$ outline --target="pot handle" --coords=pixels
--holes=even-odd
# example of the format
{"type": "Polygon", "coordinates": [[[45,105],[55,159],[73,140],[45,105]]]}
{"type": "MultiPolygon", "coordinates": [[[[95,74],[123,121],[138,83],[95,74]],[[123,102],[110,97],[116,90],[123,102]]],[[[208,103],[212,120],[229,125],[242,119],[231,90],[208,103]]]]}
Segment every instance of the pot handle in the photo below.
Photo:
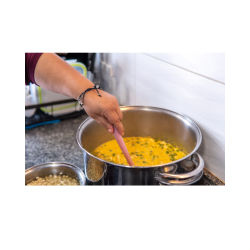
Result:
{"type": "Polygon", "coordinates": [[[181,174],[175,174],[167,173],[161,174],[160,172],[159,176],[160,175],[164,178],[169,178],[167,177],[171,178],[184,179],[192,177],[195,175],[199,174],[203,169],[204,167],[204,161],[202,157],[197,153],[194,153],[192,157],[192,161],[196,164],[198,164],[194,161],[196,161],[196,158],[193,156],[197,156],[198,160],[198,162],[199,162],[197,167],[192,171],[187,173],[181,174]]]}

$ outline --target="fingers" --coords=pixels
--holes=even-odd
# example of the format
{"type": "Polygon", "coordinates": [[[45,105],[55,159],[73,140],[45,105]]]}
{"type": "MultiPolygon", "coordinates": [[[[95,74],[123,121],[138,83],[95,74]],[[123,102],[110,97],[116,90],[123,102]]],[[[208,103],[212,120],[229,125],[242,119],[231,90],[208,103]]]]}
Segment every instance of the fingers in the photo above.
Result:
{"type": "MultiPolygon", "coordinates": [[[[116,111],[114,110],[107,110],[103,113],[103,117],[105,117],[109,123],[113,124],[117,129],[122,136],[124,135],[124,128],[118,115],[116,111]]],[[[112,127],[112,131],[113,133],[113,129],[112,127]]]]}
{"type": "Polygon", "coordinates": [[[123,120],[123,115],[119,107],[119,105],[117,99],[113,96],[103,91],[101,91],[101,93],[102,97],[97,96],[96,93],[90,91],[86,97],[85,98],[85,103],[84,108],[88,115],[95,120],[101,125],[109,131],[107,132],[113,133],[113,125],[114,125],[122,136],[124,135],[124,128],[121,122],[122,118],[123,120]]]}
{"type": "Polygon", "coordinates": [[[118,122],[114,124],[114,125],[122,136],[124,136],[124,128],[122,123],[121,122],[121,121],[118,122]]]}
{"type": "Polygon", "coordinates": [[[110,125],[110,122],[105,118],[101,116],[95,116],[97,117],[93,118],[94,119],[101,125],[108,130],[109,133],[113,133],[113,127],[111,123],[110,125]]]}
{"type": "Polygon", "coordinates": [[[118,105],[116,111],[120,120],[124,119],[123,118],[123,115],[119,107],[118,105]]]}

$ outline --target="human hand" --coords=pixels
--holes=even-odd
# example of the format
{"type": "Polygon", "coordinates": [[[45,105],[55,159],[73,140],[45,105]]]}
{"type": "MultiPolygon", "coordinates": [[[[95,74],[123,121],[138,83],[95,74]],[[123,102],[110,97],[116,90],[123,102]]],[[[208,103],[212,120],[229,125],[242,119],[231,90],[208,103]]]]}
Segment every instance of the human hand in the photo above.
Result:
{"type": "Polygon", "coordinates": [[[104,91],[100,90],[98,90],[101,96],[100,98],[95,90],[90,90],[92,91],[87,92],[84,97],[84,108],[88,115],[95,120],[101,125],[108,130],[109,133],[113,133],[113,125],[114,125],[122,136],[124,135],[124,128],[121,122],[123,118],[123,116],[118,103],[117,99],[112,95],[104,91]]]}

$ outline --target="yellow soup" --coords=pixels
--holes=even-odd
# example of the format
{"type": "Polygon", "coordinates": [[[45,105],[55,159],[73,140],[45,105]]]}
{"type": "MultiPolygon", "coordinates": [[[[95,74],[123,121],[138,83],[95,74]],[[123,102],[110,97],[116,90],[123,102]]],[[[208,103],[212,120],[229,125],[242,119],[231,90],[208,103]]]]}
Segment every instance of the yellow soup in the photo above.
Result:
{"type": "MultiPolygon", "coordinates": [[[[166,142],[151,138],[145,137],[125,137],[124,141],[135,165],[136,166],[147,166],[158,165],[167,163],[183,158],[186,154],[178,147],[166,142]]],[[[111,162],[118,164],[125,165],[129,165],[119,146],[116,141],[117,140],[112,140],[101,145],[95,149],[92,153],[95,156],[106,161],[111,162]]]]}

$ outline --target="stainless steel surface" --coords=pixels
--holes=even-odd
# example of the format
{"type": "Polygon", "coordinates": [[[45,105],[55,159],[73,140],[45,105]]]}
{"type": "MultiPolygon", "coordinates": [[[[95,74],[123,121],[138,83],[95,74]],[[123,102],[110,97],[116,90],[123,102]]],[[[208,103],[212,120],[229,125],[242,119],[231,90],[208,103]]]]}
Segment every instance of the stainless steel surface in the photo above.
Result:
{"type": "MultiPolygon", "coordinates": [[[[204,165],[204,161],[202,157],[197,153],[193,153],[195,154],[192,157],[192,162],[194,163],[198,161],[198,163],[195,168],[195,169],[187,173],[181,174],[164,173],[164,177],[167,177],[179,179],[184,179],[189,178],[198,174],[202,171],[203,171],[204,165]]],[[[185,161],[183,161],[183,164],[185,164],[185,161]]]]}
{"type": "Polygon", "coordinates": [[[203,158],[197,153],[193,153],[195,154],[191,157],[180,162],[179,164],[182,169],[189,170],[187,173],[181,174],[175,173],[177,174],[171,173],[161,173],[156,176],[155,179],[161,183],[167,185],[188,185],[192,184],[196,182],[201,178],[203,174],[204,162],[203,158]]]}
{"type": "Polygon", "coordinates": [[[124,137],[137,136],[145,137],[148,136],[169,142],[177,145],[182,148],[187,155],[183,158],[167,164],[157,165],[144,167],[138,166],[131,167],[107,162],[92,155],[91,152],[101,144],[114,139],[112,135],[105,130],[104,128],[91,118],[86,119],[80,126],[77,132],[76,138],[78,144],[83,151],[84,163],[84,170],[86,175],[86,170],[89,164],[94,162],[100,164],[107,164],[107,172],[106,177],[103,178],[102,184],[107,185],[155,185],[160,183],[154,178],[159,171],[163,172],[164,167],[171,166],[175,163],[178,164],[185,159],[188,159],[196,152],[200,145],[202,140],[202,135],[200,129],[193,121],[186,117],[170,110],[152,107],[138,106],[124,106],[120,107],[123,113],[123,120],[122,122],[125,129],[125,133],[124,137]]]}
{"type": "Polygon", "coordinates": [[[175,173],[178,167],[178,165],[176,164],[172,164],[174,165],[167,166],[163,168],[159,168],[161,169],[159,171],[155,171],[155,177],[165,177],[166,173],[175,173]]]}
{"type": "Polygon", "coordinates": [[[88,161],[88,164],[84,164],[84,171],[86,179],[86,183],[89,185],[103,185],[104,183],[103,181],[106,176],[107,172],[107,164],[97,160],[93,158],[89,158],[91,159],[85,159],[87,163],[88,161]],[[100,179],[95,181],[93,181],[89,179],[87,169],[90,165],[95,166],[96,166],[100,165],[103,169],[103,173],[100,179]]]}
{"type": "Polygon", "coordinates": [[[42,177],[47,176],[51,174],[65,174],[77,179],[79,181],[80,185],[85,185],[86,179],[81,169],[71,164],[67,163],[49,162],[51,163],[45,163],[40,165],[34,166],[30,168],[25,171],[25,185],[26,185],[37,177],[42,177]]]}
{"type": "Polygon", "coordinates": [[[203,174],[203,171],[201,171],[201,172],[194,176],[186,179],[177,180],[175,179],[164,179],[157,177],[156,177],[159,182],[164,185],[190,185],[198,181],[199,181],[203,174]]]}

